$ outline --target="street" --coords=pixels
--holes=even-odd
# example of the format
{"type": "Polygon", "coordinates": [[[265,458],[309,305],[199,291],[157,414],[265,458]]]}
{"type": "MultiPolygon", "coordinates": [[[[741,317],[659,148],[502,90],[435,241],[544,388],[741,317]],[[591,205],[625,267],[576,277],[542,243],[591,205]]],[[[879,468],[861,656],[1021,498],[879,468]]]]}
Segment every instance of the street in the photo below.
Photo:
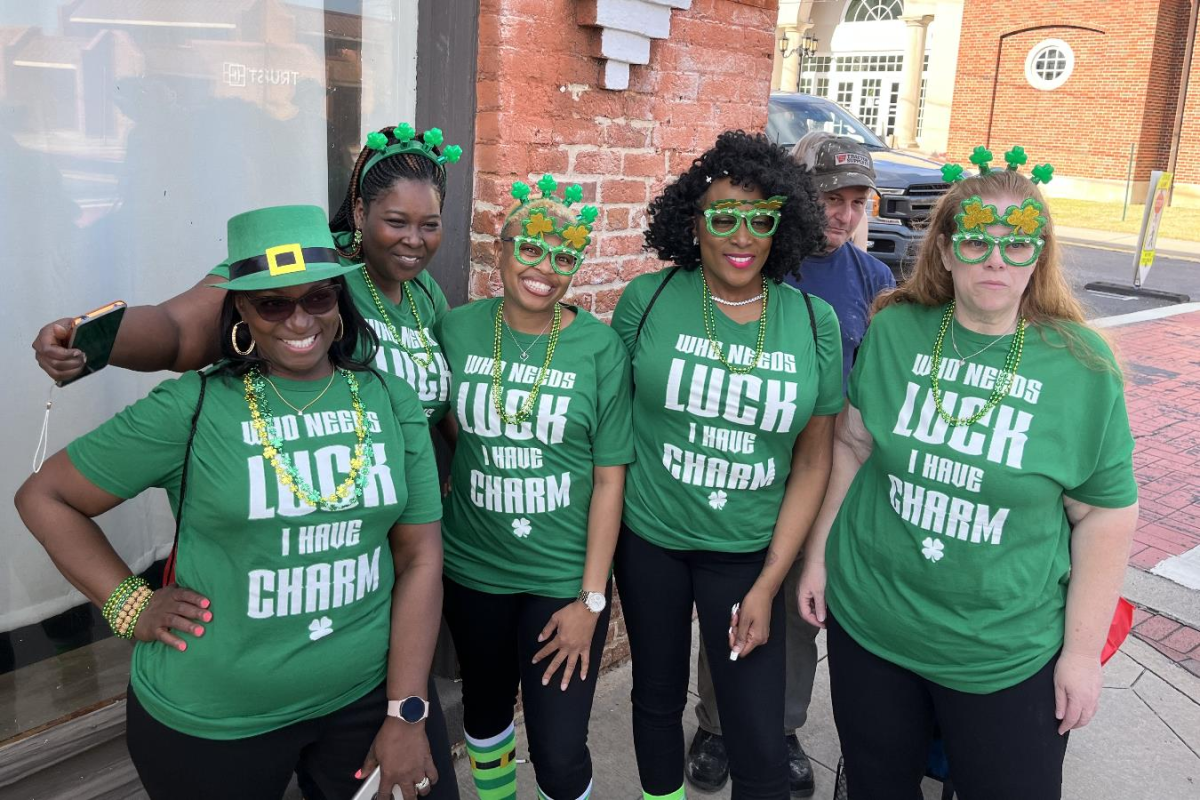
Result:
{"type": "MultiPolygon", "coordinates": [[[[1155,298],[1139,298],[1084,290],[1085,284],[1096,281],[1104,281],[1132,286],[1133,266],[1133,253],[1111,249],[1071,244],[1062,246],[1065,269],[1077,296],[1086,306],[1089,318],[1108,317],[1170,305],[1167,301],[1155,298]]],[[[1176,258],[1158,257],[1144,284],[1145,288],[1186,294],[1194,301],[1200,301],[1200,262],[1176,258]]]]}

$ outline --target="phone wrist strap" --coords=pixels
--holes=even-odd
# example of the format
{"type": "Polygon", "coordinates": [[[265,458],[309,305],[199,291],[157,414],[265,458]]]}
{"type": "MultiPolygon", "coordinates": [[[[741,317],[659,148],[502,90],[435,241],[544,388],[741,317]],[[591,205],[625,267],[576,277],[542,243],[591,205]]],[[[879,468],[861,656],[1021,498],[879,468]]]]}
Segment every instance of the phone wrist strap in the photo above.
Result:
{"type": "Polygon", "coordinates": [[[49,424],[54,392],[58,388],[56,384],[52,384],[50,388],[45,406],[45,410],[43,422],[32,464],[32,471],[35,473],[39,472],[47,456],[49,424]]]}

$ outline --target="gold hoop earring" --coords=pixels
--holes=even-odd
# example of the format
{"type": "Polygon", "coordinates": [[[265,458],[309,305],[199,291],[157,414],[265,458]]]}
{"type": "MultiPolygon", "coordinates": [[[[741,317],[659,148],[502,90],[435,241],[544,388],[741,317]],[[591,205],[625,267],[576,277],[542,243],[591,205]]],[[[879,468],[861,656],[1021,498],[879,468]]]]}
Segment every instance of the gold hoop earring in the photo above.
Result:
{"type": "Polygon", "coordinates": [[[341,314],[339,312],[338,317],[338,334],[334,337],[334,341],[342,341],[345,332],[343,319],[341,314]]]}
{"type": "Polygon", "coordinates": [[[239,326],[248,324],[243,321],[240,321],[233,326],[231,334],[231,342],[233,351],[238,355],[244,357],[248,356],[255,350],[256,344],[252,337],[249,347],[242,351],[238,344],[238,330],[239,326]]]}

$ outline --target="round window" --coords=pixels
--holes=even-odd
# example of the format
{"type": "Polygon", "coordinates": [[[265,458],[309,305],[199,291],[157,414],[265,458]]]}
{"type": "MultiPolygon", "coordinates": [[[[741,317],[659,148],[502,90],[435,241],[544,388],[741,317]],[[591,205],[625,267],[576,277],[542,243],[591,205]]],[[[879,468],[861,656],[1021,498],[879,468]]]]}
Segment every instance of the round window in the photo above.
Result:
{"type": "Polygon", "coordinates": [[[1072,48],[1064,41],[1055,39],[1048,39],[1040,42],[1031,49],[1027,57],[1025,65],[1026,78],[1034,88],[1047,91],[1056,89],[1065,83],[1073,72],[1075,58],[1072,48]]]}

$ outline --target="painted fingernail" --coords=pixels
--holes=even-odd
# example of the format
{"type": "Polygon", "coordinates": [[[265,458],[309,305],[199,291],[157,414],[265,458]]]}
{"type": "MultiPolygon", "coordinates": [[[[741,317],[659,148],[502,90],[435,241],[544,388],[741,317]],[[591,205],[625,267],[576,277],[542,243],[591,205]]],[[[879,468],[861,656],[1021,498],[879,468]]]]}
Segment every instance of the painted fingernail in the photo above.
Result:
{"type": "Polygon", "coordinates": [[[360,769],[354,773],[354,777],[357,779],[361,779],[362,777],[362,770],[360,769]]]}
{"type": "Polygon", "coordinates": [[[740,654],[735,650],[730,653],[729,660],[732,662],[736,662],[740,654]]]}
{"type": "Polygon", "coordinates": [[[186,643],[182,642],[176,646],[180,652],[187,650],[187,646],[186,643]]]}
{"type": "Polygon", "coordinates": [[[202,599],[202,600],[200,604],[202,608],[208,608],[210,605],[210,601],[207,599],[202,599]]]}
{"type": "Polygon", "coordinates": [[[543,679],[542,681],[542,685],[544,686],[548,685],[549,681],[547,679],[543,679]]]}
{"type": "Polygon", "coordinates": [[[193,631],[194,635],[199,636],[203,635],[205,629],[201,626],[195,626],[193,631]]]}
{"type": "Polygon", "coordinates": [[[202,619],[206,622],[210,622],[213,617],[211,612],[207,612],[202,615],[202,619]]]}

